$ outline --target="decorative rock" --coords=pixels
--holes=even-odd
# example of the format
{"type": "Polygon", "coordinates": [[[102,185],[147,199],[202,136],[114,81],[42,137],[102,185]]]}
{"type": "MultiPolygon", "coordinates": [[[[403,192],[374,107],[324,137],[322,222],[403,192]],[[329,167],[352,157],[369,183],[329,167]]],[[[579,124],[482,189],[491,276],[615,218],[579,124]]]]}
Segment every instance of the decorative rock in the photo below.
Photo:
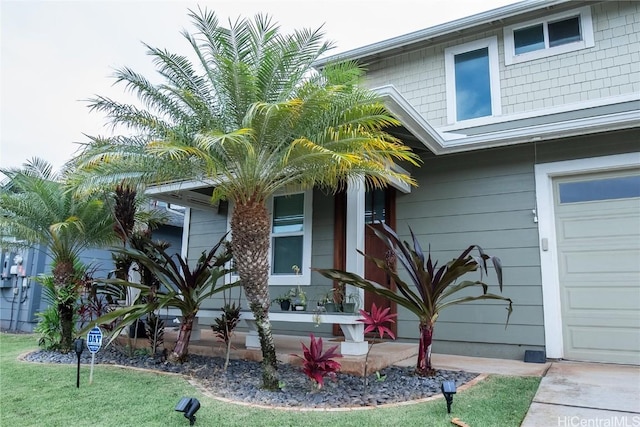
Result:
{"type": "MultiPolygon", "coordinates": [[[[309,379],[302,373],[301,368],[279,363],[278,372],[285,385],[283,390],[276,392],[268,392],[261,388],[261,367],[259,362],[240,360],[231,360],[226,374],[222,369],[224,362],[224,358],[191,355],[188,361],[182,364],[172,364],[147,355],[131,357],[111,346],[100,350],[96,355],[96,364],[114,364],[182,374],[196,379],[214,395],[244,402],[281,407],[334,408],[360,406],[372,406],[418,399],[440,393],[440,384],[446,380],[454,380],[458,387],[476,377],[479,374],[460,371],[438,370],[435,377],[427,378],[419,377],[413,374],[413,368],[391,366],[380,371],[380,375],[386,375],[385,381],[378,381],[375,373],[368,377],[367,396],[363,399],[364,381],[362,377],[338,373],[336,382],[326,378],[324,387],[319,390],[314,389],[309,379]]],[[[32,362],[73,364],[77,362],[75,353],[62,354],[54,351],[39,350],[27,355],[24,359],[32,362]]],[[[91,353],[84,352],[81,357],[81,364],[91,364],[91,353]]]]}

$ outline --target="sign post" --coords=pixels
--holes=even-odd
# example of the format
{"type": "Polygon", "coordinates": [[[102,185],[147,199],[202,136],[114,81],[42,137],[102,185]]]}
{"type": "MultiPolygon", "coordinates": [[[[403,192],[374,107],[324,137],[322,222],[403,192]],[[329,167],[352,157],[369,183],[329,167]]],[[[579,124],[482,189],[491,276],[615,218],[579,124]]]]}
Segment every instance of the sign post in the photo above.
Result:
{"type": "Polygon", "coordinates": [[[91,364],[90,371],[89,384],[92,384],[93,376],[93,371],[95,360],[95,353],[99,351],[102,343],[102,333],[99,327],[97,325],[89,331],[87,335],[87,347],[92,354],[91,364]]]}

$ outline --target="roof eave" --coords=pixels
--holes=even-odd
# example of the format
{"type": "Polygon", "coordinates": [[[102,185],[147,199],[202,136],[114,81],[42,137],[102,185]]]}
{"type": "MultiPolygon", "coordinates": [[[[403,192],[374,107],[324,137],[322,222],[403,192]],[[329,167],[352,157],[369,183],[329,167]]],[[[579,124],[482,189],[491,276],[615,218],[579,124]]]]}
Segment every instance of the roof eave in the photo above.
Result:
{"type": "Polygon", "coordinates": [[[430,151],[437,155],[505,146],[537,141],[558,139],[574,136],[640,127],[640,122],[638,110],[634,110],[609,114],[593,117],[587,117],[519,128],[451,139],[446,139],[437,129],[430,125],[392,85],[389,85],[373,89],[380,97],[391,114],[398,119],[407,130],[430,151]]]}
{"type": "Polygon", "coordinates": [[[549,8],[572,0],[526,0],[487,11],[413,32],[330,56],[318,59],[314,64],[316,68],[321,68],[332,62],[340,62],[350,60],[360,60],[380,55],[393,50],[417,43],[426,42],[456,32],[467,30],[474,27],[493,23],[511,17],[545,8],[549,8]]]}

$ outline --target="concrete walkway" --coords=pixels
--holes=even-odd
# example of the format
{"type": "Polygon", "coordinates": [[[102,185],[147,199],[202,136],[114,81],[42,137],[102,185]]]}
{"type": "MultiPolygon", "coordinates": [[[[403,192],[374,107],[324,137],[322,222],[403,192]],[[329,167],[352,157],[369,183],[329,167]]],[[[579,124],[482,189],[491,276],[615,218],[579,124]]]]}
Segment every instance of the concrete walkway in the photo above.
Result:
{"type": "Polygon", "coordinates": [[[557,426],[562,427],[595,426],[618,426],[623,427],[640,426],[640,367],[636,366],[561,361],[553,363],[541,381],[540,385],[521,427],[557,426]]]}

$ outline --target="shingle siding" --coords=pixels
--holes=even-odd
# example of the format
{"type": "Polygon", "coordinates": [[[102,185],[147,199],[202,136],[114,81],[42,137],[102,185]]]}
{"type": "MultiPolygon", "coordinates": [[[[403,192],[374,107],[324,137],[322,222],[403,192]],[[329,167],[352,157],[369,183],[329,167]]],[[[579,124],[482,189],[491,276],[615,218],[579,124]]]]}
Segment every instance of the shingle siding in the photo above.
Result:
{"type": "Polygon", "coordinates": [[[438,127],[447,125],[447,107],[444,65],[446,48],[493,36],[498,36],[498,43],[502,115],[527,112],[620,95],[636,94],[640,92],[640,45],[637,37],[640,32],[640,2],[603,2],[592,6],[592,15],[595,45],[594,47],[506,66],[504,59],[504,37],[502,29],[487,31],[380,60],[368,66],[367,83],[371,88],[392,84],[431,125],[438,127]]]}

